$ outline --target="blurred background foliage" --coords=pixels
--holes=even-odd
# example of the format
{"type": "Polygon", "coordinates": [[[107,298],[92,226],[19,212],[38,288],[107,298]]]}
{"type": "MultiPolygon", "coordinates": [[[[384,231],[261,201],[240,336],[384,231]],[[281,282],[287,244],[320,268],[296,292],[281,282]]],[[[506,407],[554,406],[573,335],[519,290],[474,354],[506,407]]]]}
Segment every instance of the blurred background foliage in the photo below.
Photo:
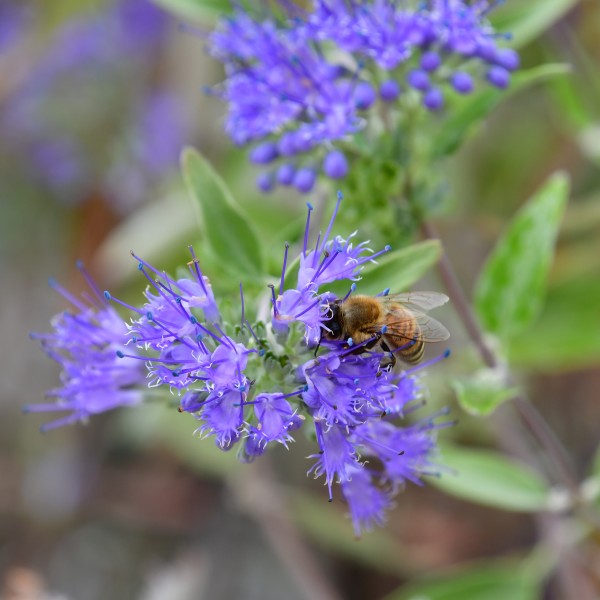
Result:
{"type": "MultiPolygon", "coordinates": [[[[130,249],[171,273],[186,260],[187,245],[193,242],[217,290],[237,290],[238,276],[211,241],[211,227],[226,227],[222,221],[191,202],[169,146],[195,145],[220,174],[263,245],[267,270],[276,274],[284,241],[296,241],[304,224],[304,199],[288,190],[260,196],[243,152],[232,147],[222,131],[223,107],[201,89],[222,79],[220,68],[205,54],[203,36],[227,3],[217,0],[159,0],[148,22],[145,3],[63,0],[2,3],[0,11],[0,267],[2,278],[0,411],[0,593],[2,598],[139,599],[190,598],[300,598],[492,600],[565,599],[565,589],[579,589],[578,598],[599,598],[600,554],[593,527],[574,523],[562,496],[517,459],[492,448],[518,446],[523,440],[509,438],[505,424],[511,405],[501,406],[487,421],[458,407],[452,387],[468,410],[470,395],[490,401],[490,409],[506,400],[486,378],[460,380],[480,366],[450,306],[440,317],[452,332],[453,357],[428,373],[431,406],[452,406],[459,426],[444,432],[441,462],[454,466],[431,486],[407,488],[386,527],[355,541],[341,501],[328,504],[319,484],[305,477],[308,442],[299,439],[294,452],[279,451],[253,465],[238,465],[235,457],[191,436],[190,420],[173,406],[153,405],[98,416],[88,424],[39,435],[37,417],[22,417],[20,406],[37,401],[58,381],[55,367],[28,337],[30,331],[47,331],[49,318],[65,306],[45,285],[50,274],[75,291],[84,289],[73,265],[81,257],[102,286],[138,302],[143,285],[130,249]],[[93,23],[129,4],[139,11],[114,17],[111,38],[101,29],[97,47],[90,32],[60,60],[61,39],[81,21],[93,23]],[[150,118],[166,127],[148,139],[142,106],[159,91],[174,98],[176,124],[150,118]],[[72,152],[36,153],[42,132],[44,145],[70,144],[72,152]],[[161,32],[144,41],[151,20],[161,32]],[[146,159],[165,154],[159,166],[146,159]]],[[[600,6],[596,0],[510,0],[493,15],[500,29],[512,31],[522,53],[523,71],[561,64],[510,93],[459,107],[440,128],[440,154],[454,149],[463,134],[468,141],[443,161],[448,200],[435,209],[446,251],[470,297],[485,259],[519,210],[559,169],[570,176],[571,186],[543,307],[503,348],[520,386],[524,386],[567,448],[589,497],[600,497],[598,410],[600,345],[600,6]]],[[[422,271],[439,257],[440,246],[425,242],[422,271]]],[[[502,309],[494,294],[478,305],[485,322],[486,308],[502,309]]],[[[419,287],[442,289],[433,270],[419,287]]],[[[332,198],[312,198],[320,211],[329,212],[332,198]]],[[[503,265],[509,278],[521,265],[503,265]]]]}

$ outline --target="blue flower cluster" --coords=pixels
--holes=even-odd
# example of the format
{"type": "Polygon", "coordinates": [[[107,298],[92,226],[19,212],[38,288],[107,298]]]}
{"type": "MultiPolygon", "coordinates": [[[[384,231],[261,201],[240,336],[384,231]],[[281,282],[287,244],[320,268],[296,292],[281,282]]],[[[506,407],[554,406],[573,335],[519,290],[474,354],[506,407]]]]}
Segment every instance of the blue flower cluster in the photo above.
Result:
{"type": "MultiPolygon", "coordinates": [[[[167,13],[145,0],[117,0],[92,11],[78,13],[60,25],[52,34],[42,55],[8,87],[0,122],[1,139],[0,152],[10,159],[19,158],[19,168],[27,167],[26,178],[35,180],[53,192],[57,199],[69,204],[80,203],[91,195],[100,193],[118,212],[126,213],[143,201],[149,188],[176,169],[181,147],[189,138],[186,108],[181,97],[159,80],[156,67],[169,37],[170,19],[167,13]],[[66,94],[65,89],[77,89],[77,94],[66,94]]],[[[10,42],[16,54],[38,26],[39,13],[22,0],[8,0],[5,8],[0,9],[0,49],[10,42]]]]}
{"type": "Polygon", "coordinates": [[[65,416],[43,426],[41,430],[46,431],[60,426],[86,420],[92,415],[123,406],[139,405],[144,397],[143,384],[145,380],[145,371],[141,362],[130,360],[123,363],[116,354],[122,352],[128,342],[128,329],[120,316],[101,293],[83,266],[79,264],[79,268],[87,281],[90,291],[77,298],[53,280],[50,284],[74,307],[74,312],[66,311],[56,316],[52,322],[54,332],[47,334],[32,334],[32,338],[39,340],[47,354],[60,364],[62,386],[47,393],[48,398],[56,398],[54,402],[29,405],[24,408],[25,412],[69,412],[65,416]]]}
{"type": "Polygon", "coordinates": [[[192,414],[198,420],[197,434],[214,437],[217,446],[226,451],[237,445],[241,461],[252,461],[273,444],[289,445],[296,431],[302,428],[319,446],[308,473],[324,477],[332,500],[334,483],[339,483],[350,510],[356,533],[381,523],[396,494],[408,480],[418,483],[422,475],[434,472],[435,431],[446,424],[433,417],[407,425],[399,423],[407,413],[423,404],[421,384],[414,369],[398,373],[382,366],[385,353],[376,346],[366,353],[348,343],[320,340],[331,314],[331,303],[336,297],[326,288],[334,281],[347,280],[351,295],[364,267],[390,248],[374,253],[363,243],[354,245],[351,239],[331,235],[341,200],[341,195],[325,232],[310,244],[312,208],[310,204],[295,287],[285,284],[290,247],[286,246],[278,293],[272,285],[272,311],[270,322],[249,322],[241,292],[242,318],[235,326],[223,318],[210,283],[192,249],[187,276],[174,279],[134,255],[148,284],[144,306],[134,307],[97,290],[90,281],[94,293],[88,306],[58,288],[80,311],[75,315],[63,315],[54,321],[54,333],[40,337],[44,346],[63,366],[63,388],[55,393],[61,400],[55,405],[44,404],[28,410],[70,410],[72,414],[52,426],[73,422],[96,412],[139,401],[144,393],[140,380],[147,377],[147,388],[169,389],[180,397],[179,411],[192,414]],[[106,303],[112,300],[127,308],[134,315],[127,326],[106,303]],[[318,356],[313,349],[320,343],[323,350],[318,356]]]}
{"type": "Polygon", "coordinates": [[[319,169],[331,179],[343,179],[348,173],[347,145],[354,135],[364,129],[377,104],[400,110],[419,101],[429,112],[443,109],[446,93],[470,94],[479,78],[498,88],[508,87],[512,70],[519,66],[519,55],[510,48],[500,47],[498,41],[503,37],[496,33],[486,18],[496,1],[437,0],[406,2],[379,0],[363,3],[334,0],[314,0],[312,12],[304,12],[288,3],[285,18],[257,20],[239,7],[231,17],[223,19],[210,39],[210,53],[225,65],[227,79],[214,90],[228,105],[226,130],[236,144],[253,144],[249,160],[260,165],[272,165],[258,177],[260,190],[269,191],[277,184],[291,185],[304,194],[314,187],[319,169]]]}

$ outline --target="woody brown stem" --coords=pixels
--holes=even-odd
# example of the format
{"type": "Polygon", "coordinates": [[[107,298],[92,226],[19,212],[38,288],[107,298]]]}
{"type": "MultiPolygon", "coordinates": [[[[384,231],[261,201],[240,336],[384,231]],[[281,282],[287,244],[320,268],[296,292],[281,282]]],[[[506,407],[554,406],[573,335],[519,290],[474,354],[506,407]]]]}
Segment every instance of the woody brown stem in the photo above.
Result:
{"type": "MultiPolygon", "coordinates": [[[[551,461],[557,480],[565,486],[576,498],[579,494],[579,486],[565,449],[535,407],[522,393],[513,398],[514,408],[524,424],[551,461]]],[[[455,308],[484,363],[491,368],[495,368],[500,364],[494,352],[485,342],[481,328],[460,284],[447,254],[444,251],[438,264],[438,270],[455,308]]],[[[426,239],[440,239],[435,226],[430,222],[423,222],[421,228],[423,235],[426,239]]]]}

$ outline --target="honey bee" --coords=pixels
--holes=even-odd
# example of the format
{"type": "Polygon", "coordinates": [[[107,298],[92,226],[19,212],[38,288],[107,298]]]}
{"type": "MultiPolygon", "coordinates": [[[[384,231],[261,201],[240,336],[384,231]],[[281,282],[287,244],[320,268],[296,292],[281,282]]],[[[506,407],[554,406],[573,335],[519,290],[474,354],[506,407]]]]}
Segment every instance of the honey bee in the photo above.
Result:
{"type": "Polygon", "coordinates": [[[445,294],[434,292],[413,292],[379,296],[354,295],[345,299],[338,299],[328,304],[332,315],[324,324],[320,340],[346,340],[350,346],[357,346],[355,352],[358,354],[376,347],[389,354],[389,359],[385,366],[394,366],[397,355],[404,363],[417,364],[422,359],[426,342],[439,342],[449,338],[449,332],[442,324],[427,315],[426,311],[445,304],[449,299],[445,294]]]}

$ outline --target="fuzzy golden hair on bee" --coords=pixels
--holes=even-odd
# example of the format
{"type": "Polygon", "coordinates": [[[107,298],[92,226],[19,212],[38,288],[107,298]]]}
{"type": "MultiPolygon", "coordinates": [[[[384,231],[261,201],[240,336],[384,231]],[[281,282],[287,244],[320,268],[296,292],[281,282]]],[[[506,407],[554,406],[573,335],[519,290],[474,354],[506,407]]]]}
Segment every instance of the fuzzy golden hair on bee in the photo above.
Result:
{"type": "Polygon", "coordinates": [[[375,349],[389,354],[391,365],[398,358],[408,364],[417,364],[422,360],[426,343],[443,341],[449,338],[449,333],[443,325],[428,315],[427,311],[444,304],[449,300],[446,295],[436,292],[414,292],[379,296],[356,295],[332,301],[329,306],[331,317],[325,322],[321,340],[336,341],[344,341],[350,346],[356,347],[355,353],[360,353],[375,349]]]}

